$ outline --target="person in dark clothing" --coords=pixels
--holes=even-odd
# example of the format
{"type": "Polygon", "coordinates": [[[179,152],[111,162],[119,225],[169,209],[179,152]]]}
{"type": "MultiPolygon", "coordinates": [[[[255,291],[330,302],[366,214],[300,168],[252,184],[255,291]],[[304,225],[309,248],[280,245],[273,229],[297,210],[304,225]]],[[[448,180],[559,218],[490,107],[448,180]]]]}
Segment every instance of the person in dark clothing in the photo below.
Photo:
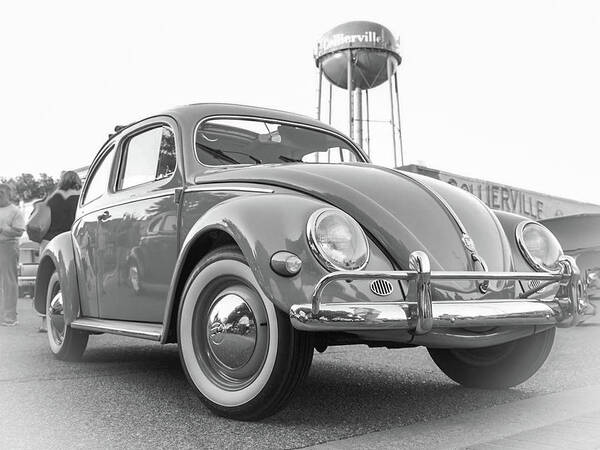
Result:
{"type": "MultiPolygon", "coordinates": [[[[74,221],[82,183],[76,172],[72,171],[65,171],[62,174],[55,192],[48,197],[45,202],[50,209],[51,213],[51,220],[49,228],[40,245],[40,254],[44,249],[49,241],[59,234],[70,230],[74,221]]],[[[40,331],[46,332],[46,317],[43,316],[40,331]]]]}

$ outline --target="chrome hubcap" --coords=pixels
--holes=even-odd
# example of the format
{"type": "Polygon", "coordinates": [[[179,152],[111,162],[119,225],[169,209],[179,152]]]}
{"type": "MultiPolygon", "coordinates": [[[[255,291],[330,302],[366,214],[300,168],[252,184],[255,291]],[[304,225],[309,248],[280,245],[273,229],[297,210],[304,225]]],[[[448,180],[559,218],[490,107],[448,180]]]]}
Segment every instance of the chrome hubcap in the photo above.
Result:
{"type": "Polygon", "coordinates": [[[209,316],[207,326],[207,341],[210,352],[218,362],[231,369],[238,369],[248,363],[254,351],[257,339],[255,318],[252,310],[242,297],[233,293],[229,293],[215,301],[209,311],[209,316]]]}
{"type": "Polygon", "coordinates": [[[194,312],[193,343],[197,359],[204,373],[216,384],[224,389],[233,391],[241,389],[251,383],[260,372],[266,357],[269,345],[269,331],[267,315],[261,297],[253,288],[233,277],[225,277],[214,282],[202,295],[204,298],[194,312]]]}
{"type": "Polygon", "coordinates": [[[64,339],[65,323],[64,319],[63,302],[62,294],[59,290],[51,300],[47,313],[48,329],[56,343],[60,345],[64,339]]]}

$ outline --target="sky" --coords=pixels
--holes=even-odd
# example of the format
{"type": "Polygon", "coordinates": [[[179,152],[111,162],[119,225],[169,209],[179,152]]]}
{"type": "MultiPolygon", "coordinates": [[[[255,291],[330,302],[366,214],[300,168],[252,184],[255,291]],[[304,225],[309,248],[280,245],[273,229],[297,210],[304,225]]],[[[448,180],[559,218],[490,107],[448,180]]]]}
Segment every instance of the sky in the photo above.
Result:
{"type": "MultiPolygon", "coordinates": [[[[0,176],[10,177],[24,172],[57,175],[63,170],[88,165],[114,126],[131,122],[178,105],[202,102],[226,102],[269,107],[316,116],[317,76],[313,53],[317,40],[330,29],[350,20],[370,20],[388,27],[399,40],[402,62],[398,71],[405,165],[412,163],[577,200],[600,204],[600,1],[395,1],[263,2],[135,1],[69,2],[57,0],[52,2],[28,1],[3,3],[0,24],[0,117],[3,133],[0,151],[0,176]]],[[[388,147],[372,148],[373,161],[390,166],[393,160],[388,147]]],[[[334,115],[347,115],[343,91],[334,96],[334,115]]],[[[388,119],[389,111],[382,106],[371,112],[372,118],[388,119]]]]}

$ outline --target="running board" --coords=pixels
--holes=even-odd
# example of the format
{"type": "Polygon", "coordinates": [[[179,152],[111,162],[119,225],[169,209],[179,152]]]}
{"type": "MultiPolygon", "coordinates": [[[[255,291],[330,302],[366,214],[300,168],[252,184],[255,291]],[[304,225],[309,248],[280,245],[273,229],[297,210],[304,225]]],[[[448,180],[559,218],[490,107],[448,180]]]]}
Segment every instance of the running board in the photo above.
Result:
{"type": "Polygon", "coordinates": [[[85,331],[106,333],[158,341],[160,341],[163,333],[163,328],[162,324],[124,321],[103,319],[91,318],[78,318],[70,324],[71,328],[85,331]]]}

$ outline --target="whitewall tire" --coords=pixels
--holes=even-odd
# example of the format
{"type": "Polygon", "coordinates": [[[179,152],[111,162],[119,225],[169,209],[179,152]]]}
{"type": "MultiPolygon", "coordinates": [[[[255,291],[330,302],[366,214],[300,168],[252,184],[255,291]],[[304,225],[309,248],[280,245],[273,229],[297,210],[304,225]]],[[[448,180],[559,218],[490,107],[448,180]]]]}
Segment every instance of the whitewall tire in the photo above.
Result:
{"type": "Polygon", "coordinates": [[[46,300],[47,334],[51,351],[58,359],[71,361],[75,361],[81,359],[87,345],[89,334],[86,332],[72,329],[70,326],[65,324],[64,313],[64,301],[58,274],[55,270],[50,279],[48,286],[46,300]]]}
{"type": "Polygon", "coordinates": [[[309,335],[292,329],[287,315],[276,309],[272,302],[267,299],[239,250],[234,247],[224,247],[212,252],[202,259],[190,276],[184,289],[178,316],[178,338],[181,361],[188,378],[203,402],[217,414],[240,420],[257,420],[272,414],[282,407],[290,397],[295,387],[307,374],[312,360],[313,344],[309,335]]]}

